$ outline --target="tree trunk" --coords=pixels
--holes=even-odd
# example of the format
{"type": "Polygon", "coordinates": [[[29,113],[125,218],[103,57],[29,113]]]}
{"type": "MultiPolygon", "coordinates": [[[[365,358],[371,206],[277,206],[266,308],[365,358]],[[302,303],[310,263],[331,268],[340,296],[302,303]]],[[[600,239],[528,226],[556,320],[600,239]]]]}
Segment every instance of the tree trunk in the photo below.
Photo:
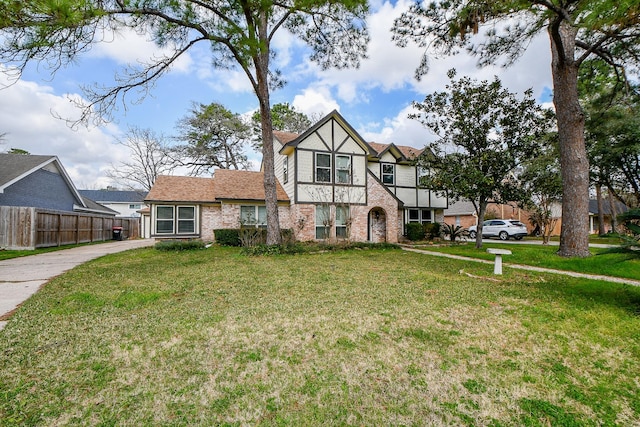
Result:
{"type": "Polygon", "coordinates": [[[254,60],[256,69],[257,87],[257,95],[260,105],[263,160],[263,164],[265,199],[267,219],[267,245],[274,245],[281,244],[281,237],[278,208],[276,179],[274,165],[273,136],[273,131],[268,80],[269,54],[267,31],[267,20],[266,13],[263,12],[259,26],[259,35],[261,42],[266,45],[254,60]]]}
{"type": "Polygon", "coordinates": [[[475,246],[478,250],[482,248],[482,240],[483,224],[487,206],[488,204],[486,200],[481,200],[478,205],[478,220],[477,229],[476,242],[475,246]]]}
{"type": "Polygon", "coordinates": [[[608,199],[609,200],[611,216],[611,232],[613,233],[617,233],[617,215],[616,202],[610,193],[608,199]]]}
{"type": "Polygon", "coordinates": [[[579,102],[577,86],[579,64],[575,60],[575,43],[577,30],[564,21],[551,23],[549,30],[551,43],[554,96],[553,100],[556,110],[560,151],[561,178],[563,187],[562,202],[562,222],[559,255],[566,257],[586,257],[590,255],[588,243],[589,222],[588,207],[589,167],[584,138],[584,115],[579,102]]]}
{"type": "Polygon", "coordinates": [[[603,203],[602,196],[602,189],[599,183],[596,186],[596,193],[598,213],[598,219],[599,223],[598,228],[599,232],[599,236],[602,236],[606,234],[604,219],[603,203]]]}

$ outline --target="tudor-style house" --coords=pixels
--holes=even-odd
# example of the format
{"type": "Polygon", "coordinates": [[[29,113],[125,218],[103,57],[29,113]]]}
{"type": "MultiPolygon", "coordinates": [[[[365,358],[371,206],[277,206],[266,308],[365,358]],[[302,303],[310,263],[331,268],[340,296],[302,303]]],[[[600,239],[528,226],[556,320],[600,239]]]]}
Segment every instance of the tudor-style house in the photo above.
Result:
{"type": "MultiPolygon", "coordinates": [[[[281,227],[291,229],[298,240],[349,239],[354,241],[397,242],[404,233],[404,224],[411,222],[442,222],[448,199],[437,196],[435,192],[419,187],[419,170],[412,162],[422,151],[411,147],[392,144],[367,143],[338,112],[333,111],[301,135],[274,131],[275,170],[281,227]]],[[[213,178],[202,178],[167,176],[160,176],[145,199],[151,208],[152,238],[200,238],[214,241],[213,230],[223,228],[237,228],[242,224],[252,226],[266,226],[266,218],[262,172],[217,170],[213,178]]]]}

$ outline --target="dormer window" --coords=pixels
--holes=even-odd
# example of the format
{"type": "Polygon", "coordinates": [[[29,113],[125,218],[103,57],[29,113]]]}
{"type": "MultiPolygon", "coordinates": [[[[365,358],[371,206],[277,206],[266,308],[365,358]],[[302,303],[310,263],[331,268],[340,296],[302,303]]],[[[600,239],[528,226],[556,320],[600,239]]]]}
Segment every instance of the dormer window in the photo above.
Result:
{"type": "Polygon", "coordinates": [[[331,183],[331,155],[324,153],[316,153],[315,158],[315,182],[331,183]]]}
{"type": "Polygon", "coordinates": [[[394,185],[395,183],[395,165],[393,164],[388,163],[384,163],[381,165],[382,169],[382,182],[385,184],[390,185],[394,185]]]}

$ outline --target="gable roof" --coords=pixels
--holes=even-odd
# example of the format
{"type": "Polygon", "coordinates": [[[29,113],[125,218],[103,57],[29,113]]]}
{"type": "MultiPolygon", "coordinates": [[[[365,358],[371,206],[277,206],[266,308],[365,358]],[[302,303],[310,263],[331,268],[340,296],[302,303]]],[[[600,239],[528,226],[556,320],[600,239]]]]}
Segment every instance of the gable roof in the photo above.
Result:
{"type": "Polygon", "coordinates": [[[78,191],[61,163],[57,157],[52,155],[34,155],[12,154],[1,153],[0,156],[0,193],[4,192],[5,189],[40,169],[44,168],[51,164],[55,165],[60,174],[81,207],[87,207],[83,198],[78,191]]]}
{"type": "Polygon", "coordinates": [[[296,138],[300,135],[296,133],[273,130],[273,134],[275,138],[284,145],[296,139],[296,138]]]}
{"type": "MultiPolygon", "coordinates": [[[[224,200],[250,200],[265,201],[264,182],[264,176],[263,172],[217,169],[213,178],[174,176],[159,176],[144,201],[152,202],[181,202],[212,203],[224,200]]],[[[276,180],[278,201],[289,201],[288,196],[278,181],[276,180]]]]}
{"type": "Polygon", "coordinates": [[[460,200],[451,203],[448,208],[444,210],[444,216],[463,215],[475,215],[476,213],[475,207],[474,207],[472,202],[467,200],[460,200]]]}
{"type": "Polygon", "coordinates": [[[424,149],[418,149],[414,147],[408,146],[403,146],[397,145],[393,143],[389,144],[384,144],[372,142],[368,142],[369,146],[375,150],[375,153],[371,153],[369,154],[379,158],[387,152],[391,152],[396,158],[407,161],[414,160],[424,152],[424,149]]]}
{"type": "Polygon", "coordinates": [[[285,143],[280,151],[281,154],[284,154],[297,146],[310,135],[318,130],[318,129],[331,120],[337,121],[342,127],[354,140],[357,144],[361,145],[366,152],[370,152],[371,148],[368,144],[348,122],[335,110],[333,111],[317,122],[303,133],[296,136],[294,139],[289,139],[296,134],[283,135],[283,131],[277,133],[289,140],[285,143]]]}
{"type": "Polygon", "coordinates": [[[142,191],[130,191],[108,190],[78,190],[82,196],[101,203],[142,203],[146,196],[146,192],[142,191]]]}

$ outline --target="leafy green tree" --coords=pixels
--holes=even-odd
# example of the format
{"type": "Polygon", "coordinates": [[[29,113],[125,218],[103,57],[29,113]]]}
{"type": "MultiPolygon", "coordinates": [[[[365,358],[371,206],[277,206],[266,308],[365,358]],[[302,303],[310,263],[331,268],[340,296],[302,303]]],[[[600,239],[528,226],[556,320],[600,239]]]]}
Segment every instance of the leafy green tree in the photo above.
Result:
{"type": "Polygon", "coordinates": [[[239,114],[233,113],[220,104],[213,103],[208,105],[200,104],[195,104],[189,113],[178,122],[177,127],[179,135],[175,138],[185,143],[174,148],[182,165],[190,167],[193,175],[209,174],[214,168],[231,169],[246,169],[248,165],[248,159],[244,153],[244,149],[250,139],[250,126],[244,122],[239,114]]]}
{"type": "MultiPolygon", "coordinates": [[[[295,107],[291,106],[287,103],[280,103],[272,105],[271,110],[273,129],[280,131],[296,133],[302,133],[308,129],[312,124],[311,119],[303,113],[296,111],[295,107]]],[[[260,112],[256,110],[251,119],[254,135],[254,147],[258,149],[262,147],[261,130],[261,122],[262,118],[260,112]]]]}
{"type": "Polygon", "coordinates": [[[173,63],[195,45],[208,43],[213,67],[239,68],[246,74],[257,97],[262,120],[263,160],[267,214],[267,244],[275,244],[281,242],[277,202],[270,103],[270,89],[284,83],[280,77],[280,72],[270,64],[276,53],[271,48],[271,42],[278,31],[285,30],[299,38],[311,48],[310,60],[319,63],[323,68],[357,66],[365,53],[369,38],[365,23],[368,6],[366,0],[263,0],[212,1],[192,0],[86,0],[26,1],[0,0],[0,61],[9,68],[23,70],[30,61],[49,65],[52,72],[76,60],[79,55],[88,51],[94,44],[108,41],[113,34],[123,28],[133,28],[139,33],[145,34],[168,53],[116,76],[114,87],[87,88],[84,93],[89,102],[84,107],[82,120],[90,120],[95,111],[99,120],[110,118],[111,113],[128,94],[140,92],[144,95],[160,77],[167,73],[173,63]]]}
{"type": "Polygon", "coordinates": [[[580,91],[580,98],[586,114],[586,138],[591,167],[591,178],[596,188],[606,188],[608,193],[627,205],[640,206],[640,92],[638,87],[631,84],[621,84],[615,75],[601,60],[587,61],[581,70],[580,91]]]}
{"type": "Polygon", "coordinates": [[[559,141],[561,170],[563,186],[562,211],[562,228],[559,255],[589,257],[588,234],[589,167],[584,138],[584,116],[579,102],[577,85],[579,68],[587,58],[598,56],[623,77],[627,64],[638,64],[640,56],[640,3],[636,0],[530,0],[438,0],[434,1],[415,2],[393,25],[394,38],[401,47],[412,41],[426,49],[416,73],[419,77],[429,70],[429,55],[450,55],[464,49],[479,57],[479,65],[498,63],[503,57],[507,66],[516,61],[536,35],[546,31],[550,40],[552,58],[551,65],[559,141]],[[487,28],[486,37],[474,36],[483,28],[487,28]]]}
{"type": "Polygon", "coordinates": [[[548,116],[532,97],[530,89],[520,101],[514,94],[507,91],[496,77],[492,82],[477,82],[466,76],[454,81],[455,71],[451,70],[448,75],[452,82],[446,86],[447,91],[427,95],[422,103],[413,103],[419,114],[411,115],[438,136],[438,140],[431,144],[417,162],[426,172],[422,184],[437,191],[448,194],[450,200],[466,199],[472,202],[478,215],[478,228],[475,247],[482,248],[482,225],[488,203],[492,201],[500,203],[515,200],[519,191],[519,186],[513,175],[514,170],[524,161],[533,157],[536,152],[537,142],[547,129],[549,124],[548,116]]]}
{"type": "Polygon", "coordinates": [[[30,152],[26,150],[18,148],[12,148],[6,153],[11,154],[29,155],[30,153],[30,152]]]}

